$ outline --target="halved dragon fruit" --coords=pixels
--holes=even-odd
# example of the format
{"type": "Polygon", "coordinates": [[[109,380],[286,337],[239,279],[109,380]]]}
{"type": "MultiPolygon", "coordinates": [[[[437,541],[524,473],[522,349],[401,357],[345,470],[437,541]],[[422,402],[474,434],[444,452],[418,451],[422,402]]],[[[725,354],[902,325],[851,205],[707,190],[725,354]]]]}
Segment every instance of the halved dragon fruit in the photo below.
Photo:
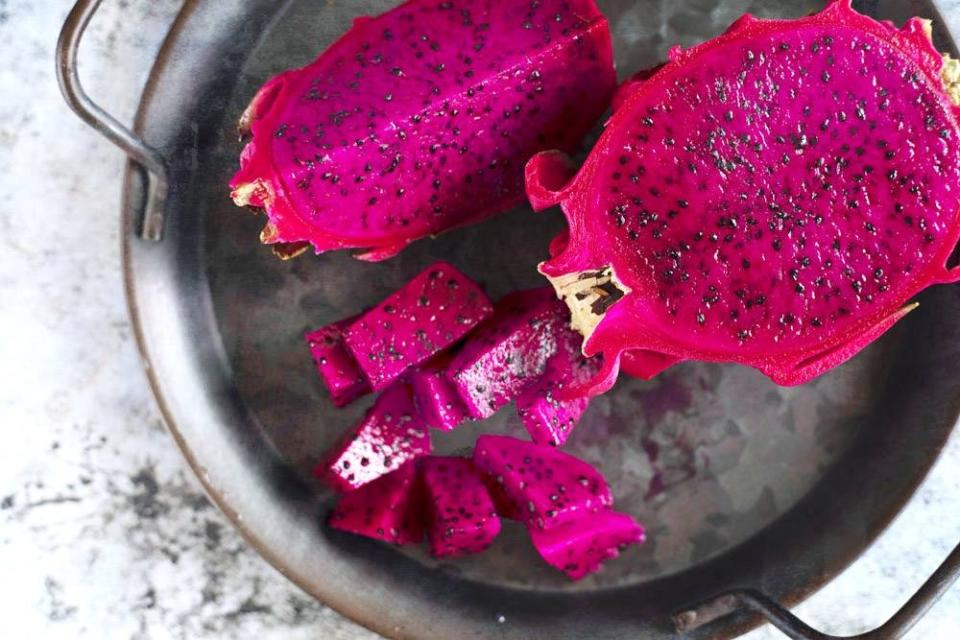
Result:
{"type": "Polygon", "coordinates": [[[411,0],[380,16],[356,19],[351,29],[308,66],[281,74],[262,86],[241,119],[241,131],[253,136],[241,155],[241,168],[230,183],[236,204],[264,210],[268,218],[260,240],[275,247],[280,257],[291,257],[312,245],[316,252],[353,248],[365,250],[360,258],[379,261],[395,254],[415,240],[487,218],[523,201],[523,165],[535,152],[554,147],[572,152],[607,107],[616,84],[608,25],[592,0],[538,0],[534,2],[485,2],[411,0]]]}
{"type": "Polygon", "coordinates": [[[457,391],[456,387],[447,374],[450,357],[443,357],[415,371],[410,376],[410,382],[413,389],[416,406],[429,426],[444,431],[451,431],[469,417],[467,410],[457,391]]]}
{"type": "Polygon", "coordinates": [[[547,530],[532,528],[529,531],[533,544],[542,557],[551,565],[567,574],[572,580],[578,580],[599,570],[604,561],[617,557],[622,549],[629,545],[644,542],[644,528],[632,518],[625,514],[607,511],[602,511],[547,530]]]}
{"type": "Polygon", "coordinates": [[[569,322],[569,313],[558,301],[549,287],[513,293],[496,303],[494,315],[475,332],[452,359],[449,368],[449,377],[454,383],[471,416],[478,419],[488,418],[533,383],[543,374],[548,360],[556,351],[556,327],[569,322]]]}
{"type": "Polygon", "coordinates": [[[379,390],[390,384],[412,367],[424,362],[453,344],[494,312],[489,299],[479,286],[449,264],[437,261],[375,307],[362,314],[343,330],[343,343],[374,390],[379,390]]]}
{"type": "Polygon", "coordinates": [[[779,384],[801,384],[852,357],[916,306],[907,301],[928,285],[957,281],[960,271],[948,263],[960,235],[960,151],[958,62],[941,58],[930,43],[929,24],[913,18],[901,30],[853,12],[849,0],[836,0],[819,14],[795,20],[760,20],[745,15],[722,36],[688,50],[673,49],[668,63],[629,84],[617,97],[617,108],[595,149],[574,179],[565,183],[570,168],[559,153],[541,153],[527,165],[528,195],[537,209],[560,203],[569,223],[569,237],[554,242],[555,255],[540,268],[570,307],[587,355],[603,354],[604,368],[590,384],[568,393],[601,393],[614,383],[623,354],[635,350],[628,367],[637,373],[653,373],[679,359],[735,362],[757,368],[779,384]]]}
{"type": "Polygon", "coordinates": [[[423,536],[423,497],[419,486],[416,463],[411,460],[394,471],[380,477],[354,491],[343,494],[329,517],[330,526],[337,529],[400,545],[420,542],[423,536]]]}
{"type": "Polygon", "coordinates": [[[473,459],[476,467],[492,479],[498,495],[496,500],[509,505],[508,513],[524,522],[532,529],[549,529],[568,522],[577,521],[589,514],[609,510],[613,500],[607,483],[597,470],[585,462],[547,445],[539,445],[506,436],[485,435],[477,438],[473,459]]]}
{"type": "Polygon", "coordinates": [[[601,357],[585,358],[582,354],[582,336],[564,324],[556,323],[557,351],[548,361],[544,373],[536,382],[521,393],[516,400],[517,413],[534,443],[562,446],[588,406],[590,399],[586,397],[567,399],[561,398],[561,391],[572,386],[581,386],[593,378],[599,370],[601,357]]]}
{"type": "Polygon", "coordinates": [[[481,477],[471,460],[466,458],[429,456],[421,461],[421,470],[428,512],[428,535],[432,554],[437,557],[453,557],[480,552],[487,548],[499,533],[501,524],[491,497],[481,477]]]}
{"type": "Polygon", "coordinates": [[[316,475],[339,491],[352,491],[398,468],[406,462],[430,453],[432,449],[428,428],[415,408],[409,386],[403,383],[397,383],[380,394],[359,424],[342,439],[315,471],[316,475]]]}
{"type": "Polygon", "coordinates": [[[306,334],[306,338],[315,362],[317,370],[329,391],[333,404],[338,407],[342,407],[370,391],[369,384],[359,368],[356,361],[344,345],[342,333],[356,318],[350,318],[321,328],[306,334]]]}

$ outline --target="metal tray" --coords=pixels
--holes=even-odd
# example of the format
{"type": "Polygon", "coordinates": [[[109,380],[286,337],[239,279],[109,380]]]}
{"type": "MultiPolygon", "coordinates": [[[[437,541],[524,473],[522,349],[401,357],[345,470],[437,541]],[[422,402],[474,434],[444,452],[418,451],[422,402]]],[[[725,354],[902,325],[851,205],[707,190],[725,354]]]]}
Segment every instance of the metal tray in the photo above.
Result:
{"type": "MultiPolygon", "coordinates": [[[[651,382],[625,381],[591,406],[568,449],[598,465],[611,481],[619,506],[647,524],[650,542],[613,562],[598,576],[573,585],[542,564],[518,526],[508,525],[491,551],[451,563],[329,530],[321,522],[332,497],[313,481],[309,468],[326,447],[361,414],[364,404],[336,412],[321,392],[301,337],[304,331],[358,311],[380,299],[434,259],[447,259],[485,283],[493,296],[540,283],[534,267],[561,219],[519,209],[475,227],[418,243],[394,260],[373,266],[338,254],[280,262],[256,241],[260,221],[231,205],[226,188],[240,149],[233,124],[257,87],[274,72],[309,61],[358,15],[379,12],[392,3],[377,1],[188,1],[170,31],[144,92],[133,134],[84,96],[76,77],[77,43],[99,0],[79,0],[63,31],[58,69],[70,105],[130,154],[122,204],[124,266],[130,310],[149,378],[171,433],[211,497],[261,555],[302,588],[347,616],[389,637],[459,639],[732,637],[759,623],[758,611],[795,637],[819,637],[773,602],[796,603],[833,577],[860,553],[902,507],[937,455],[960,412],[960,325],[960,288],[925,292],[920,309],[852,362],[804,387],[779,388],[749,369],[711,364],[682,364],[651,382]]],[[[746,9],[760,16],[797,16],[818,8],[817,2],[691,0],[683,3],[599,1],[612,24],[620,75],[657,63],[671,43],[689,44],[711,37],[746,9]]],[[[956,550],[937,574],[877,637],[894,637],[917,618],[960,565],[956,550]]],[[[505,410],[492,419],[434,439],[440,452],[464,450],[480,432],[518,432],[519,424],[505,410]]],[[[930,3],[872,1],[858,8],[899,22],[910,15],[937,15],[930,3]]],[[[938,32],[940,48],[953,50],[946,34],[938,32]]]]}

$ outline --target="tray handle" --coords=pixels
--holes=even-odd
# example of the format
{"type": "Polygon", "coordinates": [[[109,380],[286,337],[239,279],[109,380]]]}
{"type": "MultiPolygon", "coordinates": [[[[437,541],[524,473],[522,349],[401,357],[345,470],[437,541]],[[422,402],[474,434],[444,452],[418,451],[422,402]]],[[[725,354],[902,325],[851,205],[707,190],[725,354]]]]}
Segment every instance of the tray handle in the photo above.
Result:
{"type": "Polygon", "coordinates": [[[751,611],[760,615],[793,640],[892,640],[902,637],[952,585],[960,576],[960,544],[958,544],[931,576],[895,614],[878,628],[853,636],[834,636],[820,632],[806,624],[777,602],[760,592],[752,589],[733,590],[717,596],[694,607],[674,614],[672,618],[677,631],[682,634],[705,625],[715,620],[739,611],[751,611]]]}
{"type": "Polygon", "coordinates": [[[81,119],[125,152],[129,158],[145,171],[148,183],[147,197],[140,218],[141,224],[139,233],[142,238],[159,242],[163,237],[165,214],[165,205],[168,189],[168,172],[163,156],[130,129],[122,124],[93,101],[82,88],[78,75],[77,56],[81,38],[92,17],[101,3],[101,0],[78,0],[69,13],[59,36],[56,51],[56,71],[61,92],[68,105],[81,119]]]}

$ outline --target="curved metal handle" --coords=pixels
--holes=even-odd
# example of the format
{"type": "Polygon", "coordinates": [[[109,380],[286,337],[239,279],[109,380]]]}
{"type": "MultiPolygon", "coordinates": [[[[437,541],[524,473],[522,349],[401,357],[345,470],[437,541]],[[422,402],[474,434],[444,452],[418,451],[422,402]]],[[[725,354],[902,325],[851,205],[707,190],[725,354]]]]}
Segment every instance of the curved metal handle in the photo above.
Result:
{"type": "Polygon", "coordinates": [[[748,589],[731,591],[716,597],[693,608],[674,614],[673,619],[677,631],[681,633],[695,629],[724,616],[747,609],[759,614],[793,640],[880,640],[892,640],[902,637],[952,585],[960,576],[960,544],[958,544],[926,582],[916,592],[894,615],[878,628],[858,635],[842,637],[825,634],[814,629],[799,619],[778,603],[758,591],[748,589]]]}
{"type": "Polygon", "coordinates": [[[80,84],[77,65],[77,52],[82,35],[102,0],[78,0],[70,12],[61,31],[56,50],[56,72],[61,91],[67,103],[80,118],[120,148],[147,172],[149,185],[140,232],[141,238],[158,241],[163,237],[165,205],[168,187],[167,167],[162,155],[133,132],[119,122],[90,99],[80,84]]]}

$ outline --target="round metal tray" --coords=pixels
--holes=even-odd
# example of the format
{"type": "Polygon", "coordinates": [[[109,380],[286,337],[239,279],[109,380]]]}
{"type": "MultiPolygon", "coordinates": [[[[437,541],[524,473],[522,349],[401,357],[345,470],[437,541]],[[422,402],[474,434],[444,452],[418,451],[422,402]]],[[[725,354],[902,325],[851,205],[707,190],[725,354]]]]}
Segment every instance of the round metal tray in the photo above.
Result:
{"type": "MultiPolygon", "coordinates": [[[[387,636],[410,638],[645,638],[734,636],[758,622],[756,615],[729,612],[744,607],[760,611],[784,627],[800,624],[752,589],[793,604],[827,582],[860,553],[899,510],[932,463],[960,412],[960,378],[953,373],[960,354],[960,290],[941,288],[923,294],[921,308],[852,362],[802,388],[779,388],[749,369],[711,364],[683,364],[650,382],[625,381],[590,407],[568,448],[601,468],[613,486],[618,505],[648,525],[649,543],[624,555],[597,576],[574,585],[540,563],[519,526],[508,526],[493,548],[479,556],[449,563],[330,530],[321,521],[332,497],[313,481],[309,469],[326,447],[363,412],[364,403],[339,412],[327,402],[313,371],[302,333],[373,304],[432,261],[445,258],[486,284],[493,297],[540,282],[534,268],[561,219],[521,208],[480,225],[420,243],[385,264],[365,264],[339,254],[280,262],[256,241],[260,221],[230,204],[226,187],[240,149],[233,124],[257,87],[273,73],[308,62],[361,14],[380,12],[388,2],[187,2],[162,48],[144,94],[133,135],[88,101],[75,82],[76,43],[97,1],[81,0],[64,30],[59,67],[66,94],[81,114],[131,154],[122,204],[125,275],[130,309],[151,384],[171,432],[210,496],[258,551],[299,586],[342,613],[387,636]],[[732,589],[733,595],[689,608],[732,589]]],[[[746,9],[760,15],[801,15],[816,7],[806,2],[600,2],[614,30],[621,76],[662,60],[667,45],[705,40],[746,9]]],[[[435,437],[440,452],[461,451],[481,432],[516,432],[520,425],[505,410],[489,421],[435,437]]],[[[899,21],[911,13],[935,14],[925,3],[868,2],[860,9],[899,21]]],[[[937,590],[929,589],[915,606],[921,608],[937,590]]],[[[906,611],[901,627],[918,613],[906,611]]]]}

